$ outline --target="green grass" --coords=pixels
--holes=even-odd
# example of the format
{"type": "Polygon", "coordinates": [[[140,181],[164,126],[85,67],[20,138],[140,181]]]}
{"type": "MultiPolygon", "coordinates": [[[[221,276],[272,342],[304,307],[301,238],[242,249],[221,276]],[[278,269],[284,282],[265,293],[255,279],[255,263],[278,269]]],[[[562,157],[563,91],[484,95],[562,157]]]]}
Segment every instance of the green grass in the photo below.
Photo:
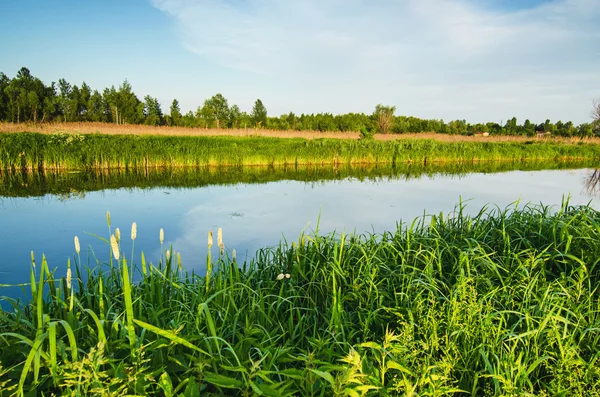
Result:
{"type": "Polygon", "coordinates": [[[142,256],[133,262],[118,250],[119,258],[101,266],[82,266],[77,253],[72,282],[50,270],[44,260],[31,266],[31,298],[28,304],[11,301],[12,310],[0,312],[0,395],[156,395],[173,396],[220,395],[317,396],[475,395],[480,396],[600,396],[600,213],[587,206],[573,207],[566,203],[560,208],[530,206],[483,210],[476,216],[467,216],[460,205],[453,214],[421,218],[382,235],[303,235],[295,242],[260,251],[250,263],[238,264],[230,252],[222,256],[214,245],[211,278],[183,271],[171,247],[161,247],[162,258],[151,264],[142,256]]]}
{"type": "Polygon", "coordinates": [[[427,163],[440,161],[459,162],[513,160],[596,159],[600,158],[600,145],[594,144],[573,145],[554,142],[442,142],[432,140],[362,141],[327,139],[310,140],[257,137],[170,137],[163,136],[39,134],[35,133],[15,133],[11,134],[0,134],[0,168],[7,170],[51,170],[55,169],[80,170],[115,168],[200,167],[209,166],[258,165],[341,164],[376,163],[427,163]]]}
{"type": "Polygon", "coordinates": [[[351,178],[373,181],[392,179],[410,180],[425,177],[434,177],[442,175],[446,177],[459,177],[473,172],[490,173],[521,170],[525,171],[559,169],[593,168],[598,162],[594,160],[581,160],[577,161],[511,161],[466,163],[462,162],[430,163],[426,165],[401,163],[396,164],[386,163],[382,164],[326,166],[260,166],[248,167],[240,166],[191,168],[187,167],[150,169],[110,170],[93,170],[80,172],[58,171],[34,172],[8,172],[0,173],[0,197],[28,197],[52,194],[66,198],[82,196],[89,192],[107,189],[130,188],[139,188],[143,189],[163,187],[176,188],[194,188],[215,185],[222,185],[264,183],[285,180],[313,182],[351,178]]]}

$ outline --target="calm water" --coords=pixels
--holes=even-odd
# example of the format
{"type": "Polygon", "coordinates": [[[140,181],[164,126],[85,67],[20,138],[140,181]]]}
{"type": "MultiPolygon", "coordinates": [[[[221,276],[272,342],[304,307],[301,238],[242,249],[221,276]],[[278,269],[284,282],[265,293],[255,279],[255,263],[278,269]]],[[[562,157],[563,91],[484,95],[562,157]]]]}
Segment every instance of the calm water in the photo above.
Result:
{"type": "MultiPolygon", "coordinates": [[[[74,254],[73,237],[77,235],[81,241],[83,262],[88,261],[88,249],[93,250],[100,261],[106,261],[109,253],[108,245],[95,236],[108,237],[105,213],[110,210],[113,228],[120,227],[125,255],[131,257],[130,229],[133,221],[137,222],[138,237],[135,243],[136,260],[143,249],[148,261],[156,262],[160,255],[159,228],[165,229],[165,244],[181,254],[184,267],[202,272],[205,264],[207,231],[222,227],[227,251],[236,249],[240,260],[252,257],[257,249],[275,245],[284,238],[294,241],[303,230],[310,232],[315,228],[320,217],[319,231],[377,232],[394,229],[399,221],[409,222],[419,215],[452,211],[461,198],[467,202],[467,212],[476,213],[484,205],[490,203],[504,207],[515,201],[560,205],[563,196],[571,195],[571,204],[599,203],[585,185],[592,169],[546,170],[521,170],[489,173],[487,169],[459,170],[457,175],[450,170],[404,170],[375,168],[355,170],[313,169],[309,172],[293,170],[287,175],[280,170],[244,170],[242,175],[220,175],[193,171],[184,178],[164,175],[140,177],[125,175],[62,175],[40,179],[22,177],[1,180],[0,217],[0,284],[14,284],[28,282],[31,249],[35,252],[38,264],[42,253],[46,255],[51,269],[56,267],[58,276],[65,272],[67,259],[74,254]],[[270,175],[278,175],[279,181],[270,179],[270,175]],[[146,187],[111,188],[137,185],[146,187]]],[[[20,296],[20,289],[1,288],[0,295],[20,296]]]]}

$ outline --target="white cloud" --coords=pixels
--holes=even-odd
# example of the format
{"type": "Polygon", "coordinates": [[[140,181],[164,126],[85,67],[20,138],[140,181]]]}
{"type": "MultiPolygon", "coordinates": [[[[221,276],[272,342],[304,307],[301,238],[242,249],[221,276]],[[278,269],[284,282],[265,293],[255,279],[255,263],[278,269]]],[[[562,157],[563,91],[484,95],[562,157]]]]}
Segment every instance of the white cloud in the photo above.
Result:
{"type": "MultiPolygon", "coordinates": [[[[264,92],[272,114],[293,110],[297,112],[331,112],[369,111],[379,102],[397,105],[399,113],[448,119],[465,118],[474,121],[495,120],[515,116],[540,121],[546,118],[586,121],[591,100],[600,85],[598,40],[600,36],[600,3],[596,0],[556,0],[534,8],[512,11],[484,8],[478,2],[465,0],[190,0],[152,0],[155,7],[173,17],[185,48],[228,69],[232,75],[267,78],[270,86],[264,92]]],[[[239,100],[250,101],[241,90],[239,100]]]]}

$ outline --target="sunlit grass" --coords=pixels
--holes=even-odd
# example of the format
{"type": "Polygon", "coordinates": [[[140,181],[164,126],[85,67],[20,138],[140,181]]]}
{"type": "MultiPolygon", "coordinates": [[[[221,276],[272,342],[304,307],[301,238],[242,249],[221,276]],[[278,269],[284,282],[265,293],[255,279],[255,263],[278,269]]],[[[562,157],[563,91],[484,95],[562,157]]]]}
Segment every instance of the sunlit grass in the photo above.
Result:
{"type": "Polygon", "coordinates": [[[393,164],[424,164],[440,162],[463,162],[541,160],[598,159],[600,155],[600,144],[565,144],[558,141],[511,141],[507,142],[475,141],[444,142],[432,139],[401,139],[386,141],[375,140],[367,141],[328,139],[305,140],[300,138],[286,139],[263,137],[199,136],[103,135],[17,133],[13,134],[0,134],[0,168],[5,171],[136,169],[144,170],[174,167],[205,167],[261,165],[346,165],[386,163],[393,164]]]}
{"type": "Polygon", "coordinates": [[[185,271],[175,263],[175,247],[170,247],[153,263],[126,257],[113,235],[111,265],[82,265],[76,254],[72,287],[67,286],[66,275],[53,273],[44,259],[31,269],[31,298],[27,305],[7,299],[13,308],[0,313],[0,395],[24,394],[65,395],[278,395],[289,396],[386,395],[593,396],[600,392],[600,268],[600,213],[589,207],[573,207],[565,203],[559,209],[540,206],[511,207],[505,210],[485,208],[476,216],[467,216],[460,205],[453,214],[424,217],[380,235],[301,235],[297,242],[259,251],[254,261],[238,264],[226,250],[208,258],[212,270],[209,277],[185,271]]]}

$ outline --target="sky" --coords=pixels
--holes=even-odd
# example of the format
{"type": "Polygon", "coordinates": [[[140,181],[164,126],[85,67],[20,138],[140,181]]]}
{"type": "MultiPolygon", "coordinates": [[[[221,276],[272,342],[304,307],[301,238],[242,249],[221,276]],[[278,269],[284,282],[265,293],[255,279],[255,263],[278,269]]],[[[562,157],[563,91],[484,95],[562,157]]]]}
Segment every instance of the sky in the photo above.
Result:
{"type": "Polygon", "coordinates": [[[593,98],[600,97],[600,0],[125,0],[0,0],[0,70],[12,78],[23,65],[47,84],[61,78],[78,85],[83,81],[98,90],[129,80],[139,98],[148,95],[158,98],[167,113],[173,97],[178,99],[183,111],[194,110],[213,94],[220,93],[249,113],[255,100],[260,97],[272,117],[285,113],[321,113],[372,112],[378,103],[396,106],[396,114],[446,120],[465,119],[470,122],[503,122],[514,116],[520,121],[571,120],[576,123],[589,122],[593,98]]]}

